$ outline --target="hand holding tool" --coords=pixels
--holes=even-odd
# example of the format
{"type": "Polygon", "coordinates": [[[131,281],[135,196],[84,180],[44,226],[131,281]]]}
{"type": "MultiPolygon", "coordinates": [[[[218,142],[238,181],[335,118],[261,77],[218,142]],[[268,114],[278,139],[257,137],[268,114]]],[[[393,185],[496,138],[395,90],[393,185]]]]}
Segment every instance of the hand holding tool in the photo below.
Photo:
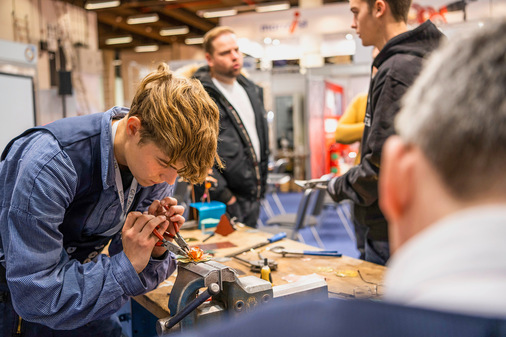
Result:
{"type": "Polygon", "coordinates": [[[301,180],[294,180],[295,184],[305,189],[327,189],[327,186],[330,180],[328,179],[323,179],[319,178],[321,179],[301,180]]]}
{"type": "Polygon", "coordinates": [[[284,232],[280,232],[265,241],[253,246],[249,247],[237,252],[228,255],[225,257],[233,257],[243,253],[251,250],[252,249],[256,249],[280,240],[286,237],[286,233],[284,232]]]}
{"type": "Polygon", "coordinates": [[[177,255],[188,256],[188,252],[184,250],[179,247],[166,239],[155,229],[153,232],[160,240],[159,245],[165,248],[169,251],[177,255]]]}
{"type": "Polygon", "coordinates": [[[326,250],[318,251],[305,251],[307,250],[299,251],[293,251],[287,250],[283,247],[281,246],[277,246],[269,249],[270,251],[275,253],[280,254],[284,257],[287,255],[304,255],[325,256],[340,257],[343,255],[339,253],[337,252],[339,251],[330,251],[326,250]]]}
{"type": "MultiPolygon", "coordinates": [[[[173,223],[176,233],[175,237],[173,237],[175,241],[184,252],[183,256],[188,256],[188,253],[190,249],[188,245],[181,235],[180,234],[178,230],[177,225],[176,223],[173,223]]],[[[170,206],[166,205],[168,206],[163,206],[167,213],[169,210],[170,206]]],[[[161,237],[156,234],[160,234],[155,231],[153,231],[157,233],[154,234],[156,235],[160,238],[161,237]]],[[[167,216],[169,215],[167,214],[166,214],[167,216]]],[[[165,240],[165,241],[169,242],[166,240],[165,240]]]]}

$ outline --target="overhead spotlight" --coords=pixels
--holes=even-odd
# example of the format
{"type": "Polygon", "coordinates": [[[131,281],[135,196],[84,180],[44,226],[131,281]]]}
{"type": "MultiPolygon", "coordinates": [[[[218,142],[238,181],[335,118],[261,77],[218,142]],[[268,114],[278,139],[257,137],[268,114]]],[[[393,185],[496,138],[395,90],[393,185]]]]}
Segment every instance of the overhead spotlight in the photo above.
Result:
{"type": "Polygon", "coordinates": [[[212,18],[229,16],[233,16],[237,14],[237,10],[233,8],[229,8],[231,9],[226,9],[206,10],[201,10],[197,11],[197,15],[206,18],[212,18]]]}
{"type": "Polygon", "coordinates": [[[185,39],[185,44],[190,45],[198,44],[202,44],[204,42],[204,38],[202,37],[196,37],[192,38],[189,38],[185,39]]]}
{"type": "Polygon", "coordinates": [[[118,37],[115,37],[106,39],[105,42],[106,45],[125,44],[132,42],[132,36],[122,36],[118,37]]]}
{"type": "Polygon", "coordinates": [[[159,50],[159,46],[155,44],[153,45],[146,45],[138,46],[134,47],[134,51],[137,52],[154,52],[159,50]]]}
{"type": "Polygon", "coordinates": [[[157,22],[159,18],[158,14],[154,13],[149,13],[151,14],[145,14],[130,16],[127,19],[127,24],[131,24],[132,25],[137,24],[141,24],[157,22]]]}
{"type": "Polygon", "coordinates": [[[273,2],[264,4],[260,4],[255,7],[255,11],[260,13],[267,12],[278,11],[290,9],[290,3],[287,1],[283,1],[279,2],[273,2]]]}
{"type": "Polygon", "coordinates": [[[160,29],[159,34],[162,36],[183,35],[189,33],[189,27],[187,26],[178,26],[176,27],[164,28],[160,29]]]}
{"type": "Polygon", "coordinates": [[[85,9],[89,10],[93,10],[100,9],[117,7],[121,4],[120,0],[111,0],[105,1],[101,0],[103,1],[87,1],[85,5],[85,9]]]}

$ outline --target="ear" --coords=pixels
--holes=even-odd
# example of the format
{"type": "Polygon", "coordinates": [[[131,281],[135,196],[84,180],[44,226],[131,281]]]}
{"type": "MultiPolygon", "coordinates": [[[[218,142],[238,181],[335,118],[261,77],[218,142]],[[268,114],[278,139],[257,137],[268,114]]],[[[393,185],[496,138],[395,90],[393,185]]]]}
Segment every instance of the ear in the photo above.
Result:
{"type": "Polygon", "coordinates": [[[213,62],[212,57],[210,53],[206,52],[205,55],[206,60],[209,66],[213,66],[213,62]]]}
{"type": "Polygon", "coordinates": [[[140,134],[139,132],[142,126],[141,120],[137,117],[136,116],[132,116],[128,118],[126,125],[126,134],[129,136],[134,136],[134,137],[138,135],[140,138],[140,134]]]}
{"type": "Polygon", "coordinates": [[[373,6],[372,11],[373,15],[377,16],[375,17],[379,17],[383,16],[386,10],[386,6],[388,6],[388,5],[385,0],[376,0],[373,6]]]}
{"type": "Polygon", "coordinates": [[[381,209],[390,223],[397,223],[409,208],[413,199],[413,194],[417,192],[413,190],[415,185],[413,181],[414,169],[414,165],[416,165],[416,161],[409,147],[397,136],[391,136],[384,145],[382,152],[382,157],[379,182],[379,201],[381,209]]]}

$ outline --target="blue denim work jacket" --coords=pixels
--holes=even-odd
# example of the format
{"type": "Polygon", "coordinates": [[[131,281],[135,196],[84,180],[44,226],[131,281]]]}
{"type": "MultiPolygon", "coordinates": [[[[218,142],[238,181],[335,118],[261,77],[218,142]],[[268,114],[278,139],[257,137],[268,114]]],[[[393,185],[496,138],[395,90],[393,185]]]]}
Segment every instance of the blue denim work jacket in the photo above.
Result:
{"type": "MultiPolygon", "coordinates": [[[[14,309],[23,319],[57,329],[73,329],[92,321],[106,317],[115,312],[131,297],[154,289],[174,271],[176,264],[173,255],[166,254],[160,259],[151,259],[147,267],[138,275],[122,250],[120,237],[122,226],[120,222],[122,211],[115,182],[111,133],[111,120],[121,118],[129,111],[125,108],[116,107],[104,113],[67,118],[30,130],[7,146],[0,164],[0,262],[6,269],[7,281],[14,309]],[[100,253],[111,238],[110,257],[100,253]]],[[[138,186],[134,201],[130,210],[145,211],[152,201],[172,195],[173,187],[165,183],[147,187],[138,186]]]]}

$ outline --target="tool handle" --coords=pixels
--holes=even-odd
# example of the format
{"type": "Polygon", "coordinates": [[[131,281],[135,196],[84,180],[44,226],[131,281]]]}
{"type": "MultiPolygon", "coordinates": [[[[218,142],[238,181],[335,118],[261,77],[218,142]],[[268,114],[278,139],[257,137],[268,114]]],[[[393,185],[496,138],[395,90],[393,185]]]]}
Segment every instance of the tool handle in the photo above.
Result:
{"type": "Polygon", "coordinates": [[[154,231],[153,229],[153,234],[155,234],[158,238],[159,239],[162,241],[164,241],[164,237],[155,229],[154,231]]]}
{"type": "Polygon", "coordinates": [[[286,237],[286,233],[285,232],[281,232],[263,242],[253,246],[241,250],[237,252],[226,255],[225,257],[233,257],[243,253],[251,250],[252,249],[256,249],[280,240],[286,237]]]}
{"type": "Polygon", "coordinates": [[[271,243],[278,241],[286,237],[287,236],[286,232],[281,232],[277,234],[268,239],[268,242],[271,243]]]}
{"type": "Polygon", "coordinates": [[[203,303],[212,296],[218,294],[220,291],[220,286],[216,283],[212,283],[206,290],[188,304],[172,317],[169,321],[165,322],[164,329],[168,330],[178,323],[185,317],[203,303]]]}
{"type": "Polygon", "coordinates": [[[304,256],[305,255],[322,256],[329,256],[340,257],[343,255],[337,252],[339,251],[303,251],[304,256]]]}
{"type": "Polygon", "coordinates": [[[205,242],[209,239],[215,235],[215,232],[212,232],[210,235],[205,238],[202,242],[205,242]]]}
{"type": "MultiPolygon", "coordinates": [[[[162,246],[166,240],[165,239],[157,230],[158,228],[159,230],[159,226],[158,226],[153,230],[153,234],[155,234],[160,241],[157,242],[156,246],[162,246]]],[[[174,238],[175,236],[170,233],[171,232],[166,231],[165,234],[169,236],[170,238],[174,238]]]]}

